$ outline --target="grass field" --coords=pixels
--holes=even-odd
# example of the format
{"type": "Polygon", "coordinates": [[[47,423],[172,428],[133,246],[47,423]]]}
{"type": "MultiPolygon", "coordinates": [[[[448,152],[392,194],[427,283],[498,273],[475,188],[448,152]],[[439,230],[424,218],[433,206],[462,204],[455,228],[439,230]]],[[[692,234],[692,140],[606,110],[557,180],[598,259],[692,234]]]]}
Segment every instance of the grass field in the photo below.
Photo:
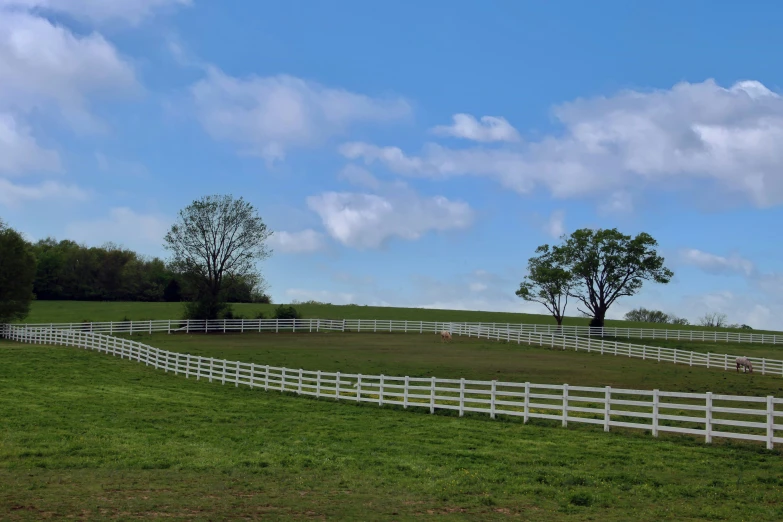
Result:
{"type": "Polygon", "coordinates": [[[610,386],[620,388],[694,392],[707,392],[742,395],[783,396],[783,378],[756,373],[747,374],[618,356],[560,350],[458,336],[450,343],[442,343],[437,335],[429,334],[349,333],[292,333],[167,334],[163,333],[125,335],[125,337],[160,348],[200,356],[311,370],[377,375],[476,379],[590,386],[610,386]]]}
{"type": "MultiPolygon", "coordinates": [[[[524,424],[468,415],[464,418],[318,400],[189,380],[99,353],[64,347],[44,347],[0,341],[0,442],[0,509],[5,520],[38,520],[47,518],[213,520],[267,517],[273,519],[426,520],[447,515],[454,519],[485,520],[527,519],[545,521],[565,520],[638,521],[679,520],[779,520],[783,518],[783,463],[780,452],[728,441],[713,445],[678,437],[653,438],[640,432],[604,433],[588,426],[554,427],[545,421],[524,424]]],[[[266,335],[266,347],[262,335],[155,336],[158,345],[169,348],[187,342],[190,352],[222,349],[237,356],[274,358],[290,366],[332,368],[349,363],[373,372],[406,373],[417,366],[440,374],[488,376],[504,371],[541,381],[546,364],[533,369],[514,362],[518,347],[474,341],[445,348],[436,342],[400,353],[399,335],[385,334],[355,335],[353,347],[341,334],[307,336],[310,349],[298,348],[293,334],[266,335]]],[[[726,390],[768,386],[766,379],[693,368],[692,382],[726,378],[726,390]]],[[[582,354],[573,354],[571,379],[625,379],[635,361],[624,361],[603,375],[577,371],[582,354]]],[[[525,361],[565,354],[530,348],[525,361]]],[[[669,379],[659,367],[654,373],[662,386],[669,379]]]]}
{"type": "MultiPolygon", "coordinates": [[[[346,305],[303,305],[295,306],[307,318],[354,319],[390,319],[423,321],[486,322],[540,324],[556,324],[551,315],[520,314],[514,313],[424,309],[346,305]]],[[[179,303],[106,302],[55,301],[35,301],[32,305],[31,314],[23,321],[28,323],[139,320],[162,319],[180,319],[183,314],[183,305],[179,303]]],[[[693,326],[666,325],[607,320],[605,325],[613,327],[712,330],[716,329],[693,326]]],[[[234,304],[234,312],[252,319],[257,312],[262,312],[269,318],[276,305],[250,304],[234,304]]],[[[566,317],[564,325],[588,325],[590,319],[579,317],[566,317]]],[[[759,330],[721,330],[760,333],[781,333],[759,330]]]]}

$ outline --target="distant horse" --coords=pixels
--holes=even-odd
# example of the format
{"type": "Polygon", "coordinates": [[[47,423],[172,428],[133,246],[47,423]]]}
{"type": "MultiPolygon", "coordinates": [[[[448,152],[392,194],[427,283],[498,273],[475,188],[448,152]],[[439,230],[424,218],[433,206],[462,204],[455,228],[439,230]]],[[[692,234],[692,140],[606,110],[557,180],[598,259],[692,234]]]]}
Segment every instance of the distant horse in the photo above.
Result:
{"type": "Polygon", "coordinates": [[[736,361],[736,368],[738,373],[740,366],[744,367],[743,368],[743,372],[745,372],[749,369],[751,374],[753,371],[752,362],[746,357],[737,357],[735,363],[736,361]]]}
{"type": "Polygon", "coordinates": [[[452,334],[449,332],[445,330],[444,330],[440,332],[442,342],[447,341],[445,340],[451,341],[452,339],[452,334]]]}

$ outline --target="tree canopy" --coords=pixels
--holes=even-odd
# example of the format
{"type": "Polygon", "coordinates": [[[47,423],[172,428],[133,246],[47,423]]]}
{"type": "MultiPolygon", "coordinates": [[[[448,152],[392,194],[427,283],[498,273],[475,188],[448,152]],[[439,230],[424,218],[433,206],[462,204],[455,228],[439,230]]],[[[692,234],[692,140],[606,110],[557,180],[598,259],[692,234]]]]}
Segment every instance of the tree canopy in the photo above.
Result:
{"type": "Polygon", "coordinates": [[[241,198],[235,199],[229,195],[212,195],[196,200],[179,212],[177,220],[165,237],[165,248],[172,253],[171,265],[195,286],[196,296],[189,308],[188,315],[193,318],[214,319],[226,306],[226,288],[242,279],[253,279],[261,285],[263,280],[256,268],[256,263],[272,254],[265,244],[271,233],[252,205],[241,198]]]}
{"type": "Polygon", "coordinates": [[[547,245],[541,245],[535,252],[540,256],[530,258],[528,262],[528,274],[520,285],[520,288],[516,291],[516,295],[527,301],[537,302],[545,306],[554,317],[558,325],[561,325],[567,304],[569,287],[572,283],[572,276],[570,272],[562,267],[561,263],[547,245]]]}
{"type": "Polygon", "coordinates": [[[0,219],[0,323],[23,319],[28,315],[31,303],[34,298],[33,285],[36,273],[36,259],[27,242],[18,232],[6,226],[4,222],[0,219]]]}
{"type": "Polygon", "coordinates": [[[669,283],[674,273],[664,266],[664,258],[656,253],[657,241],[648,234],[643,232],[634,237],[622,234],[616,228],[595,230],[584,228],[573,232],[570,237],[564,237],[564,243],[553,248],[553,252],[563,263],[563,267],[573,275],[573,284],[570,288],[569,295],[579,300],[593,316],[592,326],[603,326],[607,310],[620,297],[636,295],[645,281],[652,281],[663,284],[669,283]]]}

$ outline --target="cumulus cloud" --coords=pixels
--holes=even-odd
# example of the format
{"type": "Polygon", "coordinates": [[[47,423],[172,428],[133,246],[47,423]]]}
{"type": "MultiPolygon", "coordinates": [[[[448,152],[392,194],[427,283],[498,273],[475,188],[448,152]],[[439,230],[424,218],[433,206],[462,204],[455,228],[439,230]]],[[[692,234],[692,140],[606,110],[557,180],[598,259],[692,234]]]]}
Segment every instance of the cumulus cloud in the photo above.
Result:
{"type": "Polygon", "coordinates": [[[241,79],[227,75],[215,67],[207,67],[207,76],[190,87],[201,124],[213,138],[233,142],[245,148],[246,152],[260,155],[270,161],[284,158],[289,148],[318,145],[331,137],[340,135],[353,125],[363,123],[378,123],[403,120],[410,116],[412,107],[402,98],[375,98],[321,85],[317,83],[286,75],[263,77],[253,76],[241,79]]]}
{"type": "Polygon", "coordinates": [[[17,175],[30,171],[59,171],[61,167],[59,155],[56,151],[42,148],[32,136],[28,127],[21,125],[13,115],[0,112],[0,175],[12,176],[17,175]]]}
{"type": "Polygon", "coordinates": [[[436,126],[430,131],[434,134],[442,136],[450,136],[480,142],[512,142],[519,141],[520,137],[515,128],[508,123],[503,117],[483,116],[479,122],[473,115],[459,113],[453,116],[453,121],[452,125],[446,126],[436,126]]]}
{"type": "Polygon", "coordinates": [[[29,185],[15,184],[8,180],[0,178],[0,204],[9,207],[16,208],[28,202],[48,200],[55,200],[67,204],[85,201],[90,198],[88,192],[74,185],[69,185],[51,181],[46,181],[41,183],[29,185]]]}
{"type": "Polygon", "coordinates": [[[273,248],[275,252],[298,254],[311,253],[319,251],[324,249],[326,245],[325,238],[323,234],[311,229],[308,229],[297,232],[275,231],[268,240],[269,246],[273,248]]]}
{"type": "Polygon", "coordinates": [[[616,191],[624,198],[623,194],[653,188],[667,188],[691,181],[707,181],[717,188],[736,194],[757,207],[766,207],[783,203],[783,150],[779,146],[783,138],[783,98],[757,81],[743,81],[725,88],[709,80],[700,83],[680,83],[670,89],[646,92],[627,91],[608,97],[581,99],[555,107],[554,115],[563,127],[563,132],[534,142],[498,148],[473,147],[460,150],[427,143],[420,155],[410,155],[395,147],[383,147],[361,142],[345,143],[340,150],[344,156],[370,164],[377,162],[400,174],[438,178],[469,175],[492,178],[511,190],[527,194],[541,185],[560,198],[594,196],[616,191]]]}
{"type": "Polygon", "coordinates": [[[118,207],[112,209],[107,217],[94,220],[85,220],[73,222],[66,225],[65,233],[71,239],[91,245],[98,245],[108,242],[120,243],[126,247],[136,249],[142,252],[147,251],[156,251],[162,248],[163,238],[169,229],[171,220],[163,216],[138,213],[128,207],[118,207]]]}
{"type": "Polygon", "coordinates": [[[680,252],[682,262],[688,264],[695,266],[706,272],[716,274],[738,273],[747,276],[753,275],[755,271],[755,266],[753,262],[736,254],[733,254],[727,257],[720,256],[696,249],[685,249],[680,252]]]}
{"type": "Polygon", "coordinates": [[[187,6],[192,4],[192,0],[0,0],[0,10],[24,10],[47,14],[52,13],[66,14],[75,18],[95,22],[103,22],[113,20],[121,20],[135,25],[151,15],[154,11],[177,6],[187,6]]]}
{"type": "Polygon", "coordinates": [[[306,301],[313,300],[338,305],[342,305],[355,303],[356,295],[351,293],[340,292],[320,290],[311,290],[295,288],[285,289],[284,294],[288,303],[295,300],[300,301],[306,301]]]}
{"type": "Polygon", "coordinates": [[[3,12],[0,20],[0,108],[4,107],[22,111],[45,107],[50,103],[55,103],[72,122],[81,123],[88,119],[86,107],[88,99],[95,95],[106,94],[114,96],[119,93],[136,91],[139,87],[133,68],[128,61],[121,57],[114,46],[97,33],[79,36],[62,26],[56,25],[46,19],[25,13],[3,12]]]}
{"type": "Polygon", "coordinates": [[[453,201],[441,196],[423,197],[403,184],[398,184],[388,188],[380,194],[345,192],[328,192],[307,198],[307,206],[319,215],[328,234],[344,245],[359,249],[369,249],[382,247],[391,237],[413,240],[419,239],[426,233],[432,231],[442,231],[466,228],[472,224],[474,217],[474,211],[467,203],[460,201],[453,201]]]}

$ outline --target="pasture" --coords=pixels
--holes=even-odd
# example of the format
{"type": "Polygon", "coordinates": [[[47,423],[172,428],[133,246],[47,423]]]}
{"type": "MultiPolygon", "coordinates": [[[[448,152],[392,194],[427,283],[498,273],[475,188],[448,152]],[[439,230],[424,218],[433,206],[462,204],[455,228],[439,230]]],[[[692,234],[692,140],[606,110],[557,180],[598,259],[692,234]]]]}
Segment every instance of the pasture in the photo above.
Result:
{"type": "MultiPolygon", "coordinates": [[[[189,380],[99,353],[64,347],[46,347],[0,341],[0,413],[4,420],[0,458],[0,479],[6,486],[0,494],[0,507],[8,520],[36,520],[74,515],[91,520],[120,519],[214,520],[265,516],[277,519],[428,520],[447,514],[459,519],[502,520],[513,518],[540,520],[773,520],[782,518],[783,463],[778,452],[729,441],[710,445],[684,437],[663,437],[657,441],[640,432],[601,432],[581,425],[553,429],[546,421],[522,423],[469,415],[462,419],[443,413],[430,415],[386,407],[340,403],[189,380]]],[[[346,362],[387,371],[430,364],[432,371],[489,375],[503,370],[496,364],[518,347],[485,341],[451,346],[452,358],[439,357],[440,343],[433,334],[428,350],[412,363],[400,360],[426,350],[421,343],[405,354],[396,350],[401,335],[375,334],[378,344],[367,353],[365,335],[353,334],[354,346],[340,334],[155,336],[155,340],[196,350],[221,349],[245,355],[275,357],[289,365],[299,360],[335,367],[346,362]],[[316,344],[308,351],[296,350],[295,343],[308,339],[316,344]],[[276,344],[250,353],[264,336],[276,344]]],[[[732,374],[701,369],[698,373],[728,379],[732,374]]]]}
{"type": "MultiPolygon", "coordinates": [[[[304,318],[341,319],[362,319],[428,321],[485,322],[539,324],[555,324],[554,318],[548,315],[494,312],[383,307],[348,305],[296,304],[296,308],[302,313],[304,318]]],[[[105,321],[178,319],[183,317],[183,303],[146,302],[41,301],[33,301],[30,315],[22,322],[31,323],[64,322],[100,322],[105,321]]],[[[698,330],[713,330],[717,329],[695,326],[665,325],[612,320],[606,320],[606,326],[629,328],[656,328],[698,330]]],[[[270,317],[277,305],[239,303],[233,305],[234,313],[252,319],[259,311],[270,317]]],[[[564,325],[589,325],[589,319],[581,317],[565,317],[564,325]]],[[[781,333],[759,330],[718,329],[722,331],[734,331],[744,333],[781,333]]]]}

